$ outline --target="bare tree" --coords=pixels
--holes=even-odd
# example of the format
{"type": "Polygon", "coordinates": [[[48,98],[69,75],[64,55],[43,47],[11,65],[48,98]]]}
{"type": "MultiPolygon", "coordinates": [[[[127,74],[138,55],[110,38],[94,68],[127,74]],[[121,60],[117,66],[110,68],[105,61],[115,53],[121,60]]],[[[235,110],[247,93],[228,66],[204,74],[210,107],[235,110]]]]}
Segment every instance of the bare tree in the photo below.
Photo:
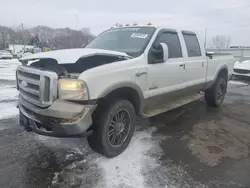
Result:
{"type": "Polygon", "coordinates": [[[214,36],[212,39],[213,47],[216,48],[229,48],[230,46],[231,40],[232,39],[228,36],[216,35],[218,36],[214,36]]]}
{"type": "Polygon", "coordinates": [[[0,26],[0,48],[8,47],[8,44],[12,43],[13,44],[34,44],[39,43],[39,46],[44,47],[49,47],[55,49],[73,48],[77,48],[82,46],[90,42],[94,37],[88,28],[86,28],[79,30],[75,30],[68,28],[63,28],[55,29],[44,26],[39,26],[32,28],[25,28],[21,23],[21,25],[11,28],[0,26]]]}

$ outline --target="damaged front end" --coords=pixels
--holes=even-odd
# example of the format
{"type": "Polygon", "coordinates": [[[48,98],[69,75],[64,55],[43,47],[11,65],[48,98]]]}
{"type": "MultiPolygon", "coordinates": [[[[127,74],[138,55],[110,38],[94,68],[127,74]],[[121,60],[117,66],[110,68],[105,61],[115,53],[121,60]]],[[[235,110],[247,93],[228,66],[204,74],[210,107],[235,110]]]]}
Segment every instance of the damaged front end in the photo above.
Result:
{"type": "Polygon", "coordinates": [[[89,69],[106,64],[122,60],[126,57],[110,55],[97,54],[85,57],[81,57],[74,63],[71,62],[67,63],[59,64],[57,59],[46,57],[41,58],[32,56],[21,59],[22,65],[17,68],[17,87],[19,90],[19,99],[20,123],[27,129],[42,135],[58,137],[76,137],[89,135],[92,132],[87,132],[92,123],[92,114],[96,106],[80,102],[81,101],[87,101],[89,98],[87,88],[83,81],[77,79],[81,73],[89,69]]]}
{"type": "Polygon", "coordinates": [[[74,102],[63,100],[58,98],[59,89],[58,88],[58,81],[61,78],[54,72],[42,70],[25,66],[19,66],[17,69],[17,79],[19,91],[19,107],[21,119],[24,121],[20,122],[28,129],[32,129],[36,133],[49,136],[61,137],[65,137],[78,136],[86,133],[87,129],[91,126],[92,122],[91,115],[91,108],[95,108],[92,106],[82,105],[74,102]]]}

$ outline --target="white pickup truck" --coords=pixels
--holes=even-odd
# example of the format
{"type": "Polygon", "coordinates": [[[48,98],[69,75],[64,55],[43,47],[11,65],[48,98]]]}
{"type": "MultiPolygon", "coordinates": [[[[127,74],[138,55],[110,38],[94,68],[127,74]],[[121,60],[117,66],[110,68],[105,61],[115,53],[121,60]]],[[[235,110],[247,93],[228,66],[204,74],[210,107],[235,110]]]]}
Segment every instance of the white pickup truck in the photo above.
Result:
{"type": "Polygon", "coordinates": [[[136,26],[111,29],[103,32],[84,48],[61,50],[35,54],[21,58],[22,65],[17,68],[17,86],[19,94],[20,124],[25,127],[27,131],[32,131],[44,135],[58,137],[82,137],[87,136],[90,146],[96,151],[108,157],[115,157],[124,151],[130,142],[134,132],[136,115],[147,117],[151,117],[201,98],[201,93],[205,93],[205,101],[210,106],[219,107],[222,103],[227,90],[227,82],[231,77],[233,69],[233,56],[206,53],[195,32],[162,27],[136,26]]]}

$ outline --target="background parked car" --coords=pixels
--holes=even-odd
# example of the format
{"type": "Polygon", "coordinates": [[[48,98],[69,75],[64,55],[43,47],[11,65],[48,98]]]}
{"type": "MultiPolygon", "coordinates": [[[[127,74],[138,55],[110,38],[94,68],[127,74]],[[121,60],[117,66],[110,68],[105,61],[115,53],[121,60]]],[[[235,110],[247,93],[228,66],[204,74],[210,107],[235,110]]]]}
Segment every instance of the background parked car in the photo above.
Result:
{"type": "Polygon", "coordinates": [[[250,60],[246,60],[241,62],[239,61],[237,61],[234,66],[234,76],[238,76],[249,77],[250,79],[250,60]]]}
{"type": "Polygon", "coordinates": [[[1,50],[0,51],[0,59],[12,59],[13,57],[13,56],[9,51],[1,50]]]}

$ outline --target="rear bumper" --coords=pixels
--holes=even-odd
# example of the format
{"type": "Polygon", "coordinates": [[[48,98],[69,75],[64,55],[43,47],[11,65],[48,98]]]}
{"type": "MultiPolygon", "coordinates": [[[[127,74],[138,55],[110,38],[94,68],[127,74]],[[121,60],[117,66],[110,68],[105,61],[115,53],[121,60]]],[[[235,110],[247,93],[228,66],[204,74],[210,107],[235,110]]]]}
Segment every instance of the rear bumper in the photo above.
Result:
{"type": "Polygon", "coordinates": [[[88,128],[92,125],[92,116],[91,116],[94,106],[82,105],[72,103],[71,102],[69,106],[65,106],[65,101],[56,101],[56,107],[54,103],[49,108],[45,109],[40,109],[32,108],[32,106],[19,96],[19,109],[21,114],[26,118],[27,126],[32,129],[32,131],[38,134],[55,137],[83,137],[87,136],[91,134],[91,132],[87,132],[88,128]],[[79,108],[80,105],[83,108],[79,108]]]}

